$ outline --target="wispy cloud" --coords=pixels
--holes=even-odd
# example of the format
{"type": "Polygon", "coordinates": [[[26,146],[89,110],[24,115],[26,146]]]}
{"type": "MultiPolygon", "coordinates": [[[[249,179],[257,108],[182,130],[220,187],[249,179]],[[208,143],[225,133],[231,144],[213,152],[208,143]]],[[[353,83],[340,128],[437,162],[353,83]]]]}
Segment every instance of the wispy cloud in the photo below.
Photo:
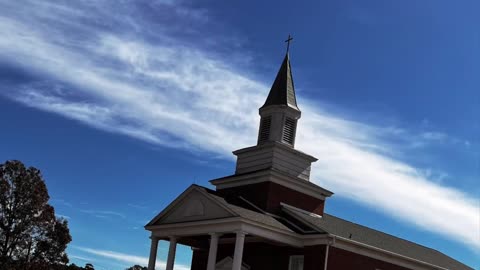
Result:
{"type": "MultiPolygon", "coordinates": [[[[94,258],[89,257],[74,255],[69,255],[68,257],[71,259],[75,259],[84,262],[85,264],[88,263],[92,263],[96,261],[96,260],[92,259],[94,258]]],[[[103,266],[98,264],[99,263],[95,263],[94,266],[95,270],[96,269],[104,270],[109,269],[103,266]]]]}
{"type": "Polygon", "coordinates": [[[60,214],[56,214],[54,215],[58,218],[68,219],[66,220],[70,219],[70,216],[60,214]]]}
{"type": "MultiPolygon", "coordinates": [[[[130,264],[136,264],[144,266],[148,265],[148,261],[149,261],[148,257],[139,256],[123,253],[108,250],[92,249],[93,248],[79,247],[75,246],[74,248],[81,251],[97,256],[103,257],[130,264]]],[[[156,260],[156,269],[166,269],[166,262],[161,260],[156,260]]],[[[174,269],[177,270],[189,270],[191,267],[179,264],[175,264],[174,269]]]]}
{"type": "Polygon", "coordinates": [[[143,205],[142,205],[131,203],[126,204],[130,207],[142,210],[144,210],[148,208],[147,206],[143,205]]]}
{"type": "Polygon", "coordinates": [[[123,214],[118,212],[106,210],[88,210],[82,209],[84,210],[80,210],[80,212],[92,215],[96,217],[103,218],[109,218],[114,217],[121,218],[125,218],[127,217],[123,214]]]}
{"type": "Polygon", "coordinates": [[[69,255],[70,258],[72,258],[87,262],[91,262],[93,261],[92,258],[89,258],[81,256],[73,255],[69,255]]]}
{"type": "Polygon", "coordinates": [[[51,202],[53,202],[53,204],[57,204],[65,206],[71,208],[72,206],[72,204],[62,199],[51,199],[51,202]]]}
{"type": "MultiPolygon", "coordinates": [[[[12,64],[44,79],[22,84],[12,83],[0,90],[3,95],[29,106],[56,113],[106,131],[124,134],[155,144],[206,152],[225,158],[231,158],[231,150],[255,144],[258,117],[256,113],[268,90],[268,83],[254,80],[235,68],[229,60],[189,45],[182,39],[160,25],[153,34],[149,29],[158,22],[138,18],[124,11],[136,8],[122,6],[136,4],[123,2],[116,12],[99,6],[117,6],[108,1],[95,2],[96,8],[86,11],[84,4],[92,1],[78,1],[77,6],[42,2],[32,2],[9,14],[0,14],[0,61],[12,64]],[[115,31],[114,24],[121,24],[121,31],[115,31]],[[103,21],[100,26],[85,22],[103,21]],[[56,27],[44,27],[44,22],[56,27]]],[[[303,115],[299,127],[298,147],[320,158],[313,168],[315,182],[335,191],[339,195],[373,207],[426,230],[432,231],[476,248],[480,248],[479,209],[474,196],[449,186],[440,185],[423,169],[414,167],[396,157],[396,152],[401,152],[401,145],[390,143],[388,138],[405,136],[405,130],[392,127],[386,128],[347,119],[321,110],[319,104],[300,99],[303,115]]],[[[425,133],[414,137],[428,141],[445,139],[442,134],[425,133]]],[[[121,257],[117,252],[90,250],[104,256],[121,257]]],[[[0,10],[17,4],[0,1],[0,10]]],[[[203,11],[200,21],[204,23],[209,19],[203,11]]],[[[145,258],[133,256],[129,259],[144,262],[145,258]]],[[[174,2],[163,3],[175,6],[174,2]]]]}

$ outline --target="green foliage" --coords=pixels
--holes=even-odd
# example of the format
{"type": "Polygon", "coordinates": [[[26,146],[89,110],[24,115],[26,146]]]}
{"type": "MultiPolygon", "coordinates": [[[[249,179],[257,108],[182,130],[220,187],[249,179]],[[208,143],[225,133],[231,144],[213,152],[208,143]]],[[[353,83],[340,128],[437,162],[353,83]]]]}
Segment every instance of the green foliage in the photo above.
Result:
{"type": "Polygon", "coordinates": [[[88,263],[84,266],[86,267],[80,267],[74,264],[71,264],[67,266],[61,266],[54,270],[94,270],[94,266],[90,263],[88,263]]]}
{"type": "Polygon", "coordinates": [[[134,266],[128,268],[125,270],[146,270],[149,268],[142,266],[138,265],[134,265],[134,266]]]}
{"type": "Polygon", "coordinates": [[[47,188],[39,170],[32,167],[26,168],[21,161],[8,161],[0,165],[0,265],[23,265],[23,269],[54,269],[56,265],[66,265],[68,258],[65,252],[68,243],[72,240],[69,232],[67,220],[55,218],[54,208],[48,204],[49,197],[47,188]]]}

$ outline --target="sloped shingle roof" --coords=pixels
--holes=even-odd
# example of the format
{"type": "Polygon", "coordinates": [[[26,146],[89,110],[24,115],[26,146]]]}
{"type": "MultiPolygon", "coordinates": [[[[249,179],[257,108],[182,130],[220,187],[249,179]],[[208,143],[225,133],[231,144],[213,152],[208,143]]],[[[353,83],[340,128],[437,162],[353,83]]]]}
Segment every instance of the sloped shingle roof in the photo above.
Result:
{"type": "Polygon", "coordinates": [[[272,105],[286,105],[294,108],[298,110],[296,99],[294,86],[293,79],[289,57],[288,53],[287,53],[278,72],[265,103],[262,107],[266,107],[272,105]]]}
{"type": "Polygon", "coordinates": [[[210,197],[235,213],[239,216],[249,220],[261,223],[270,226],[287,231],[292,232],[293,231],[273,217],[271,216],[254,211],[232,204],[228,202],[222,197],[216,194],[216,192],[212,190],[199,186],[197,187],[205,190],[210,197]]]}
{"type": "MultiPolygon", "coordinates": [[[[296,214],[299,215],[310,224],[320,230],[333,235],[349,239],[378,248],[405,256],[414,259],[452,270],[473,270],[473,269],[436,250],[381,232],[325,213],[322,217],[317,217],[309,215],[301,211],[296,211],[296,214]]],[[[288,209],[294,211],[294,209],[288,209]]]]}

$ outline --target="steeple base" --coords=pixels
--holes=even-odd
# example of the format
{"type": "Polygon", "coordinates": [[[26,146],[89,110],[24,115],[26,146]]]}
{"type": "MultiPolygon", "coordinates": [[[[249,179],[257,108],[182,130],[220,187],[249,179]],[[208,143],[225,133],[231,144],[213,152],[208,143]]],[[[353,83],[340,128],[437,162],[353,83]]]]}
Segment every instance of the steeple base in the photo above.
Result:
{"type": "Polygon", "coordinates": [[[310,177],[311,163],[318,160],[314,157],[309,155],[278,142],[271,141],[263,144],[252,147],[244,148],[233,152],[237,157],[237,162],[235,174],[242,174],[255,171],[271,168],[285,173],[291,176],[308,181],[310,177]]]}
{"type": "Polygon", "coordinates": [[[301,179],[293,177],[272,168],[253,172],[233,175],[217,179],[211,180],[210,183],[216,186],[216,190],[226,198],[240,196],[267,212],[276,213],[281,207],[281,202],[321,215],[323,214],[323,209],[326,198],[331,196],[333,193],[317,185],[301,179]]]}

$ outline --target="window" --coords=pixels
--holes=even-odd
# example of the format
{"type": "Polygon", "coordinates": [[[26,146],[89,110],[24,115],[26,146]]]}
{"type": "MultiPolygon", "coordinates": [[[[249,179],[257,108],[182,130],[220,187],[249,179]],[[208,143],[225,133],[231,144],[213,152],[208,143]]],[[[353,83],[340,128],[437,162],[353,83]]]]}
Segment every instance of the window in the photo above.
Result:
{"type": "Polygon", "coordinates": [[[283,131],[282,141],[289,144],[293,146],[294,142],[296,125],[296,121],[294,119],[287,117],[286,116],[285,121],[283,131]]]}
{"type": "Polygon", "coordinates": [[[289,266],[289,270],[303,270],[304,260],[304,256],[302,255],[293,255],[295,256],[290,256],[289,266]]]}
{"type": "Polygon", "coordinates": [[[270,130],[272,117],[271,116],[267,116],[267,117],[262,118],[260,126],[259,137],[259,144],[268,140],[270,135],[270,130]]]}

